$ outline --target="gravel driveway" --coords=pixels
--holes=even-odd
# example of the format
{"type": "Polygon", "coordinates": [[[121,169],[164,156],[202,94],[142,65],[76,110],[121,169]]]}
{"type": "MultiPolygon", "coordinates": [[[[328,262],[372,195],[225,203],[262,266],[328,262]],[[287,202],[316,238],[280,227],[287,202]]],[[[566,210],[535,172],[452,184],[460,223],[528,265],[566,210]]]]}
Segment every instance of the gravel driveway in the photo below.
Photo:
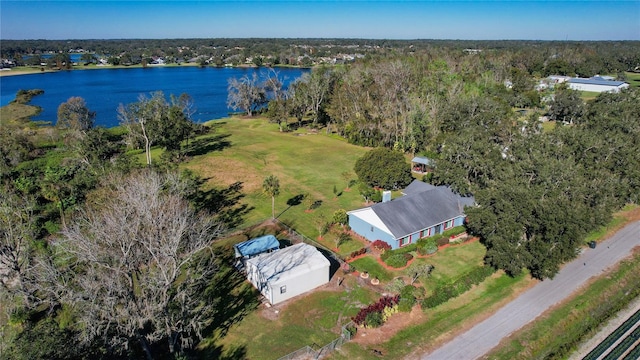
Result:
{"type": "Polygon", "coordinates": [[[608,239],[598,244],[595,249],[585,248],[577,258],[564,266],[554,279],[542,281],[499,310],[493,315],[431,353],[421,357],[422,360],[462,359],[466,360],[480,358],[494,347],[498,345],[501,340],[533,320],[550,307],[562,301],[587,282],[589,278],[598,275],[631,254],[632,249],[636,246],[640,246],[640,220],[625,227],[608,239]]]}

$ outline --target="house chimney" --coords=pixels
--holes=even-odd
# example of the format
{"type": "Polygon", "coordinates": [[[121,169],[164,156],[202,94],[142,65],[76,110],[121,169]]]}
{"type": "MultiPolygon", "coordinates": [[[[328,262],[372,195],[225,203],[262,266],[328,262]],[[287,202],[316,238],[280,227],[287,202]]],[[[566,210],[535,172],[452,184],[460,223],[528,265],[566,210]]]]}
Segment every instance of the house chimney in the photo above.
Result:
{"type": "Polygon", "coordinates": [[[382,192],[382,202],[389,202],[391,199],[391,191],[387,190],[382,192]]]}

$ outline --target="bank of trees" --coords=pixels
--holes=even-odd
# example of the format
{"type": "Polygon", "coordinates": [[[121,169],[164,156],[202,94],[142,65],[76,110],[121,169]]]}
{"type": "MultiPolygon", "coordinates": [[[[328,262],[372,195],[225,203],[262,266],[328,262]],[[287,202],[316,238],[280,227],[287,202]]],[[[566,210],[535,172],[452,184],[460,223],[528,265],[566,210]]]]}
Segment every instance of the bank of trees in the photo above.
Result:
{"type": "MultiPolygon", "coordinates": [[[[586,105],[584,115],[573,120],[574,126],[561,126],[549,133],[540,132],[533,117],[525,124],[513,122],[471,123],[448,139],[437,163],[436,182],[448,184],[460,192],[474,194],[479,207],[467,208],[468,227],[487,247],[486,262],[513,275],[527,268],[533,276],[541,279],[555,276],[562,263],[575,257],[586,233],[609,222],[612,212],[628,202],[638,203],[638,158],[640,134],[637,118],[640,114],[636,105],[639,93],[636,88],[619,94],[603,94],[586,105]]],[[[482,112],[485,119],[499,119],[504,115],[486,108],[482,112]]]]}

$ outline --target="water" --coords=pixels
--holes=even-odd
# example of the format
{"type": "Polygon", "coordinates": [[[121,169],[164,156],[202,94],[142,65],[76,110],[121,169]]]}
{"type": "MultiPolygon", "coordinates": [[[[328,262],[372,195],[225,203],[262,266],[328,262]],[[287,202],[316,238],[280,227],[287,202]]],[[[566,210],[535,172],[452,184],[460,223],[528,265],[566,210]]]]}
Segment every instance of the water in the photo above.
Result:
{"type": "MultiPolygon", "coordinates": [[[[96,112],[96,125],[110,127],[118,125],[117,110],[119,104],[127,104],[138,101],[140,95],[148,95],[155,91],[163,91],[167,97],[171,94],[178,96],[183,93],[190,94],[195,105],[194,121],[201,122],[225,117],[234,110],[227,107],[227,94],[228,78],[240,78],[245,75],[251,76],[257,72],[262,79],[269,74],[270,69],[239,68],[163,67],[159,66],[144,68],[79,70],[0,77],[0,105],[4,106],[14,99],[18,89],[44,89],[44,94],[32,98],[31,104],[42,107],[43,111],[33,119],[56,122],[58,106],[74,96],[83,97],[89,109],[96,112]]],[[[309,69],[283,68],[275,70],[286,86],[309,69]]]]}

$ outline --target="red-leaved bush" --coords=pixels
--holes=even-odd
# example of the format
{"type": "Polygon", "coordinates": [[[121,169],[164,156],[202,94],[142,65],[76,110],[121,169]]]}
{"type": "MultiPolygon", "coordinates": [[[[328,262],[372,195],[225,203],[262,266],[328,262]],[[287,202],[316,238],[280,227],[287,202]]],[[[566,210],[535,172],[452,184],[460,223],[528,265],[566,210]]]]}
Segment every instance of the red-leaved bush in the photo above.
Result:
{"type": "Polygon", "coordinates": [[[379,251],[384,252],[388,250],[391,250],[392,246],[387,243],[381,240],[377,240],[373,242],[371,246],[379,251]]]}
{"type": "Polygon", "coordinates": [[[357,325],[364,325],[368,314],[374,312],[382,313],[388,307],[392,307],[400,302],[400,298],[399,294],[394,296],[389,296],[381,297],[377,302],[370,305],[366,307],[361,309],[356,316],[352,317],[352,321],[357,325]]]}
{"type": "Polygon", "coordinates": [[[350,258],[354,258],[360,255],[362,255],[366,253],[366,248],[361,248],[361,249],[354,251],[350,254],[350,258]]]}

